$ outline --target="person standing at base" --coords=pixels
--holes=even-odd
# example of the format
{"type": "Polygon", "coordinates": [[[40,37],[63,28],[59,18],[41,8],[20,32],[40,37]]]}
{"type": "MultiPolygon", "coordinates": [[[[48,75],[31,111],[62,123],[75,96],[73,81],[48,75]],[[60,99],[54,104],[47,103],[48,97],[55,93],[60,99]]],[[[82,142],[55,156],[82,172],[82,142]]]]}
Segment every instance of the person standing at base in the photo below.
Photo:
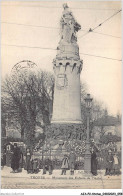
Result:
{"type": "Polygon", "coordinates": [[[31,173],[32,169],[32,165],[31,160],[32,154],[30,149],[28,148],[27,147],[26,154],[26,167],[27,173],[31,173]]]}
{"type": "Polygon", "coordinates": [[[69,158],[70,171],[70,175],[74,175],[74,171],[75,167],[76,156],[74,152],[75,151],[71,151],[69,158]]]}
{"type": "Polygon", "coordinates": [[[6,164],[6,149],[4,149],[2,154],[1,157],[1,169],[3,169],[6,164]]]}
{"type": "Polygon", "coordinates": [[[13,171],[11,172],[16,173],[17,173],[19,169],[19,162],[21,157],[21,153],[19,147],[17,147],[17,143],[14,143],[14,147],[12,153],[11,166],[11,167],[13,171]]]}
{"type": "Polygon", "coordinates": [[[45,159],[43,162],[43,174],[46,174],[47,171],[49,171],[49,175],[52,175],[53,170],[52,161],[48,158],[49,159],[45,159]]]}
{"type": "Polygon", "coordinates": [[[49,171],[49,175],[52,175],[53,169],[53,167],[51,159],[48,159],[48,163],[49,171]]]}
{"type": "Polygon", "coordinates": [[[120,175],[121,174],[119,164],[119,159],[117,155],[117,153],[115,153],[113,157],[114,160],[113,165],[113,175],[120,175]]]}
{"type": "Polygon", "coordinates": [[[33,173],[35,173],[35,174],[39,172],[39,162],[38,158],[34,158],[32,161],[33,169],[33,173]]]}
{"type": "Polygon", "coordinates": [[[67,155],[64,155],[64,157],[62,161],[62,166],[61,167],[62,171],[61,175],[66,175],[66,171],[69,167],[69,163],[67,155]]]}
{"type": "Polygon", "coordinates": [[[112,153],[112,152],[110,149],[108,152],[108,156],[106,158],[106,168],[105,175],[112,175],[113,164],[114,160],[112,153]]]}
{"type": "Polygon", "coordinates": [[[95,177],[97,174],[97,158],[96,153],[92,147],[91,154],[91,172],[95,177]]]}
{"type": "Polygon", "coordinates": [[[70,175],[74,175],[74,164],[75,163],[71,162],[70,167],[70,175]]]}
{"type": "Polygon", "coordinates": [[[46,172],[48,169],[46,159],[44,159],[43,162],[43,175],[47,173],[46,172]]]}

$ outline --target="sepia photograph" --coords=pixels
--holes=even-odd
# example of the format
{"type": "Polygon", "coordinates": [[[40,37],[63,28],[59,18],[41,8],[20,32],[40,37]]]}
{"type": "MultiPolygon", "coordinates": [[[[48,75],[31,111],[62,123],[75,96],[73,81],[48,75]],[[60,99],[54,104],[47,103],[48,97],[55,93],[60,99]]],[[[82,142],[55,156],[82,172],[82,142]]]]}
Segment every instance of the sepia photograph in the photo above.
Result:
{"type": "Polygon", "coordinates": [[[122,128],[121,124],[122,118],[121,94],[122,66],[122,8],[121,1],[60,1],[25,1],[2,0],[1,3],[1,190],[12,189],[44,189],[80,189],[80,195],[85,189],[92,190],[102,190],[111,189],[118,190],[122,189],[122,128]]]}

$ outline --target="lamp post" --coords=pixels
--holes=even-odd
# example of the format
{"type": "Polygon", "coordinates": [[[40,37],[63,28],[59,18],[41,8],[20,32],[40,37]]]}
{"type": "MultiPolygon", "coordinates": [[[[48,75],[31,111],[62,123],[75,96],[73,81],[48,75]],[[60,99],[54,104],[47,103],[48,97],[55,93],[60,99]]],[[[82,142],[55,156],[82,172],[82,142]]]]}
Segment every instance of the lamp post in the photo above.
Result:
{"type": "Polygon", "coordinates": [[[84,99],[86,104],[87,118],[87,128],[86,132],[87,131],[86,146],[85,154],[84,163],[84,172],[87,173],[91,173],[91,159],[90,144],[90,140],[89,136],[90,130],[90,113],[92,102],[93,99],[90,97],[90,94],[87,94],[87,97],[84,99]]]}

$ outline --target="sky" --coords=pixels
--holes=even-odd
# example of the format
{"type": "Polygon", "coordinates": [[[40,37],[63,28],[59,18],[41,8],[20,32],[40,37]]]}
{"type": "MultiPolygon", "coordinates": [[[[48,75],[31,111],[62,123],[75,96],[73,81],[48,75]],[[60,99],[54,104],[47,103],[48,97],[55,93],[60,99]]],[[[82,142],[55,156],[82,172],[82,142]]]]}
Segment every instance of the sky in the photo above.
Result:
{"type": "MultiPolygon", "coordinates": [[[[81,79],[88,85],[88,93],[90,93],[93,98],[104,103],[104,107],[108,107],[109,114],[116,115],[121,112],[121,60],[121,49],[121,12],[105,22],[105,23],[94,31],[97,33],[88,33],[87,35],[83,36],[90,28],[94,28],[121,9],[121,2],[115,1],[78,1],[65,1],[68,5],[73,13],[74,17],[81,26],[81,30],[86,30],[77,32],[80,57],[83,61],[83,69],[81,73],[81,79]],[[119,60],[114,60],[86,55],[84,54],[88,54],[116,59],[119,60]],[[112,36],[102,35],[103,34],[113,35],[112,36]]],[[[10,74],[12,67],[17,63],[23,60],[29,60],[37,64],[38,67],[45,70],[53,72],[53,60],[56,56],[56,50],[11,46],[9,45],[23,46],[47,48],[51,48],[56,49],[60,40],[60,19],[62,14],[64,1],[29,1],[3,1],[1,7],[1,51],[2,77],[4,78],[6,74],[10,74]],[[12,24],[12,23],[25,24],[25,26],[23,25],[12,24]],[[51,27],[53,28],[46,28],[51,27]]]]}

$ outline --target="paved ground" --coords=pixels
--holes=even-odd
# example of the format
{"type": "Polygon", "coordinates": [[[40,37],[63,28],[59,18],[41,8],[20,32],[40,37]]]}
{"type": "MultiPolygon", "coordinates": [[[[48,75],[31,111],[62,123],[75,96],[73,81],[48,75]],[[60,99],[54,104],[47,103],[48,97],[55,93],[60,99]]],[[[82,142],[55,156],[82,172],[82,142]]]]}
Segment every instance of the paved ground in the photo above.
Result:
{"type": "Polygon", "coordinates": [[[55,170],[52,175],[46,174],[47,175],[42,175],[42,170],[37,174],[29,174],[24,170],[23,169],[21,173],[10,173],[12,169],[8,167],[4,167],[1,172],[1,181],[2,189],[112,189],[121,189],[121,176],[104,176],[105,171],[98,171],[98,176],[94,177],[85,175],[83,171],[75,171],[75,172],[74,176],[69,175],[69,171],[67,171],[67,175],[65,176],[61,175],[61,171],[59,170],[55,170]]]}

